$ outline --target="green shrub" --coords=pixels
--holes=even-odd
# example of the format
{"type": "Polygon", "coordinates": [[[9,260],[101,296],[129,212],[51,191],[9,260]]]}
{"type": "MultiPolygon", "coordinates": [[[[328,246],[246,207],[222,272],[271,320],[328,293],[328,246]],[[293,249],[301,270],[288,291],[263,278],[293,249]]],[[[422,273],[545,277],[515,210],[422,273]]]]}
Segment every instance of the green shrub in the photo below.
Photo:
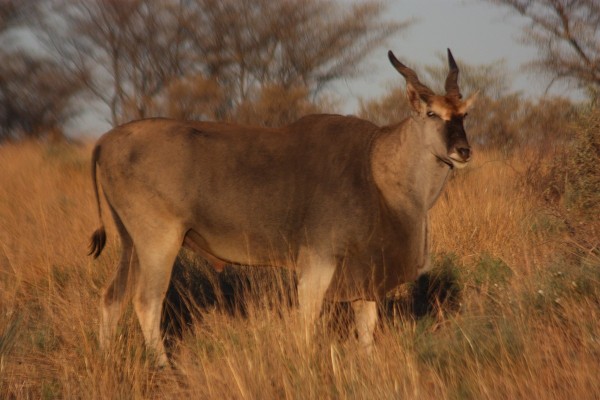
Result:
{"type": "Polygon", "coordinates": [[[528,293],[529,303],[533,304],[535,309],[539,312],[548,312],[548,311],[561,308],[563,303],[571,301],[580,302],[586,300],[593,302],[600,306],[600,258],[593,256],[579,258],[579,263],[575,263],[571,260],[561,260],[554,265],[546,269],[539,272],[537,278],[537,287],[534,288],[534,293],[528,293]]]}
{"type": "Polygon", "coordinates": [[[472,278],[475,284],[479,286],[483,284],[493,285],[503,285],[507,284],[513,274],[512,269],[502,260],[494,257],[484,252],[480,257],[473,271],[472,278]]]}
{"type": "Polygon", "coordinates": [[[531,161],[523,176],[523,181],[530,190],[532,194],[541,195],[541,199],[552,208],[554,213],[560,215],[565,221],[567,225],[573,224],[573,220],[580,217],[597,219],[600,209],[600,152],[600,108],[593,108],[588,110],[580,111],[577,117],[569,126],[567,137],[565,142],[556,143],[554,150],[550,152],[542,151],[531,161]]]}
{"type": "Polygon", "coordinates": [[[564,177],[565,206],[569,209],[574,209],[590,217],[598,218],[600,208],[600,109],[595,109],[582,115],[577,124],[571,145],[568,149],[561,173],[561,178],[564,177]]]}
{"type": "Polygon", "coordinates": [[[524,348],[522,329],[514,319],[502,317],[470,317],[453,320],[442,330],[425,329],[416,335],[414,345],[420,361],[428,366],[435,368],[445,377],[451,377],[455,371],[463,371],[472,364],[501,368],[501,364],[507,360],[516,360],[521,356],[524,348]]]}

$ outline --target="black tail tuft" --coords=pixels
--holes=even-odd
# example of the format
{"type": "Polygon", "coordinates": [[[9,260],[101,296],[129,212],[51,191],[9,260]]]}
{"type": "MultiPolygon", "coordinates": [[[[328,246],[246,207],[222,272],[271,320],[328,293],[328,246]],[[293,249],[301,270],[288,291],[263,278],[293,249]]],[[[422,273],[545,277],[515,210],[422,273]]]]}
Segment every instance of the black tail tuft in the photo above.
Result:
{"type": "Polygon", "coordinates": [[[101,253],[106,243],[106,233],[104,227],[101,227],[94,232],[91,238],[89,246],[89,250],[88,255],[93,255],[94,258],[97,258],[101,253]]]}

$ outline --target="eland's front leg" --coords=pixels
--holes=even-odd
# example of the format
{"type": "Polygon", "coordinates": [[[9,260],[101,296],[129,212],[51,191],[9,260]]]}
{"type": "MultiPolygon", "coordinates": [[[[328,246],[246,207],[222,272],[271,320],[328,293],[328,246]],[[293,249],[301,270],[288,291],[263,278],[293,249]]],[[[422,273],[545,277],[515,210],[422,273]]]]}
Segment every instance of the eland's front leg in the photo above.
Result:
{"type": "Polygon", "coordinates": [[[298,290],[298,298],[301,321],[307,343],[310,344],[316,321],[320,314],[324,298],[335,271],[335,260],[331,257],[324,256],[313,250],[308,248],[301,248],[297,263],[299,275],[298,290]]]}
{"type": "Polygon", "coordinates": [[[378,316],[377,309],[377,304],[375,301],[357,300],[351,303],[355,316],[355,322],[359,343],[366,353],[370,355],[372,352],[374,344],[374,338],[373,334],[377,321],[378,316]]]}

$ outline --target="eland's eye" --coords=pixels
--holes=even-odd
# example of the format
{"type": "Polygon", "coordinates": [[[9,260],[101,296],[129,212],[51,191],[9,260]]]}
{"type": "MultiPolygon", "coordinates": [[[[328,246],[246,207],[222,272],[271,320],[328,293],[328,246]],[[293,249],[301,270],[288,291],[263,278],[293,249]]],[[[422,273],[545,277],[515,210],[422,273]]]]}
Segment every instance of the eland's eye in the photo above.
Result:
{"type": "Polygon", "coordinates": [[[437,113],[436,115],[433,111],[428,111],[426,115],[429,117],[437,117],[437,113]]]}

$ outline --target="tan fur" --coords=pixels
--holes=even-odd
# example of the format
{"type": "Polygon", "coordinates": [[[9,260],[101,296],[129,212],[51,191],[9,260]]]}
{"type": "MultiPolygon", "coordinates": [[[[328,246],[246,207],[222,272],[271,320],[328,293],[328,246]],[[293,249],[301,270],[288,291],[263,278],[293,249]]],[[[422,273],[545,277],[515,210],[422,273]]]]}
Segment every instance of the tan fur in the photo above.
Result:
{"type": "Polygon", "coordinates": [[[373,301],[357,300],[352,303],[353,312],[354,311],[356,327],[359,342],[367,354],[371,354],[373,347],[373,333],[378,319],[377,312],[377,303],[373,301]]]}
{"type": "MultiPolygon", "coordinates": [[[[167,363],[159,328],[161,307],[175,258],[182,245],[191,248],[220,268],[226,263],[258,265],[285,265],[298,269],[300,310],[308,330],[318,313],[324,298],[355,302],[360,342],[367,348],[371,346],[376,319],[375,304],[397,285],[414,279],[429,266],[427,218],[429,210],[441,193],[453,165],[466,164],[470,155],[461,122],[455,130],[459,135],[449,135],[447,119],[469,107],[472,102],[462,102],[455,96],[438,96],[419,83],[415,73],[398,62],[394,65],[408,78],[407,93],[415,110],[412,117],[396,125],[382,128],[362,119],[334,115],[310,115],[278,130],[221,123],[149,119],[132,122],[113,129],[98,140],[93,157],[93,176],[103,190],[122,240],[123,252],[115,278],[106,291],[103,302],[101,341],[105,347],[112,335],[126,299],[132,293],[135,308],[146,342],[155,352],[161,365],[167,363]],[[440,114],[441,118],[427,116],[430,109],[440,114]]],[[[102,234],[96,233],[92,242],[94,255],[98,255],[103,247],[102,234]]],[[[453,80],[458,73],[457,68],[447,82],[454,92],[458,90],[453,80]]]]}

